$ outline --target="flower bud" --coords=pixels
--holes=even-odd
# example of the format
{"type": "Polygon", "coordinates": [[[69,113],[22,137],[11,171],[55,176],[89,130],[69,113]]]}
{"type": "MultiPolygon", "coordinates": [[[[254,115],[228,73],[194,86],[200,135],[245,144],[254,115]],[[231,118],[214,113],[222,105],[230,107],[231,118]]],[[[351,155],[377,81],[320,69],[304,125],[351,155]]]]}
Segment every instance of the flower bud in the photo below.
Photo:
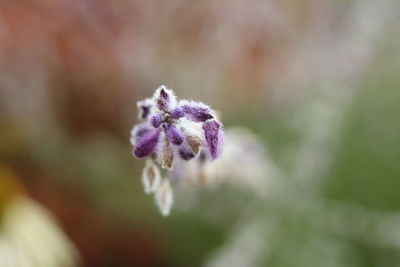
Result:
{"type": "Polygon", "coordinates": [[[153,127],[155,128],[159,128],[162,123],[163,119],[163,115],[159,112],[155,113],[151,118],[150,121],[153,127]]]}
{"type": "Polygon", "coordinates": [[[191,148],[190,147],[187,143],[183,143],[180,147],[179,145],[178,152],[179,154],[182,159],[187,161],[195,157],[195,155],[191,148]]]}
{"type": "Polygon", "coordinates": [[[130,143],[133,145],[135,145],[138,139],[142,137],[146,134],[150,132],[151,130],[151,128],[145,123],[144,123],[134,126],[132,130],[131,129],[131,134],[130,143]]]}
{"type": "Polygon", "coordinates": [[[172,90],[168,89],[163,85],[156,90],[156,91],[153,97],[155,103],[158,109],[162,111],[167,111],[173,108],[176,104],[176,97],[173,93],[172,90]]]}
{"type": "Polygon", "coordinates": [[[220,154],[221,152],[223,139],[222,130],[222,124],[215,120],[209,120],[204,123],[202,127],[204,131],[206,141],[208,150],[210,152],[211,158],[215,160],[220,154]]]}
{"type": "Polygon", "coordinates": [[[180,101],[180,106],[184,112],[188,119],[189,119],[196,122],[204,122],[215,117],[215,115],[207,105],[201,102],[189,101],[180,101]]]}
{"type": "Polygon", "coordinates": [[[181,131],[172,124],[167,124],[165,128],[165,132],[168,139],[172,144],[178,145],[182,144],[183,140],[183,135],[181,131]]]}
{"type": "Polygon", "coordinates": [[[173,109],[172,109],[170,113],[171,117],[174,119],[178,119],[182,118],[185,114],[182,108],[181,107],[177,107],[173,109]]]}
{"type": "Polygon", "coordinates": [[[170,183],[168,179],[164,179],[161,184],[157,191],[156,190],[155,199],[156,203],[159,208],[162,215],[164,216],[168,216],[172,207],[173,203],[173,192],[170,183]]]}
{"type": "Polygon", "coordinates": [[[189,120],[185,118],[184,117],[181,121],[181,128],[184,135],[188,144],[195,155],[199,153],[201,147],[204,143],[203,138],[203,132],[202,128],[200,124],[189,120]]]}
{"type": "Polygon", "coordinates": [[[158,150],[157,157],[159,164],[160,162],[161,167],[165,169],[172,170],[172,168],[174,157],[174,153],[170,143],[167,139],[165,135],[163,135],[160,141],[161,141],[158,150]]]}
{"type": "Polygon", "coordinates": [[[158,168],[154,163],[154,162],[150,159],[146,161],[146,164],[143,170],[142,177],[142,181],[144,188],[145,193],[148,194],[156,191],[159,187],[161,181],[161,177],[160,172],[158,168]]]}
{"type": "Polygon", "coordinates": [[[160,129],[155,129],[151,131],[150,131],[140,138],[139,137],[134,147],[134,151],[133,152],[136,157],[141,158],[148,156],[154,151],[158,141],[160,133],[160,129]]]}

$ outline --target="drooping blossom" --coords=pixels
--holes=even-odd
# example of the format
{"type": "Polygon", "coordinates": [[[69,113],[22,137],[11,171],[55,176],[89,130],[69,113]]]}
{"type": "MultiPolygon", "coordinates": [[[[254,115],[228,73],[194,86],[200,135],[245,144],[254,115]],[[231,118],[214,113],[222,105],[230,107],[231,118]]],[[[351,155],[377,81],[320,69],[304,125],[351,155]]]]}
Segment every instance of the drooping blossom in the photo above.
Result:
{"type": "Polygon", "coordinates": [[[173,192],[170,183],[168,179],[164,179],[163,181],[155,193],[155,197],[156,203],[159,208],[162,215],[164,216],[168,216],[172,207],[173,203],[173,192]]]}
{"type": "Polygon", "coordinates": [[[221,153],[223,141],[223,128],[222,124],[218,119],[214,111],[207,105],[201,102],[182,100],[178,100],[173,91],[162,85],[155,92],[152,98],[148,98],[137,103],[139,113],[138,117],[141,122],[133,127],[130,140],[133,147],[133,155],[138,158],[147,160],[142,179],[146,193],[160,192],[160,185],[163,185],[162,195],[168,197],[161,197],[160,193],[156,193],[156,201],[161,210],[164,215],[168,215],[170,207],[174,201],[165,200],[168,204],[159,204],[165,202],[159,200],[172,198],[172,189],[169,182],[167,187],[166,182],[167,178],[161,178],[160,171],[156,164],[157,162],[161,168],[167,171],[171,171],[174,167],[175,162],[189,161],[201,156],[210,161],[217,159],[221,153]]]}
{"type": "Polygon", "coordinates": [[[152,160],[147,160],[145,166],[143,170],[142,179],[143,187],[144,185],[144,190],[146,194],[153,193],[157,190],[160,184],[161,180],[161,175],[159,170],[152,160]]]}

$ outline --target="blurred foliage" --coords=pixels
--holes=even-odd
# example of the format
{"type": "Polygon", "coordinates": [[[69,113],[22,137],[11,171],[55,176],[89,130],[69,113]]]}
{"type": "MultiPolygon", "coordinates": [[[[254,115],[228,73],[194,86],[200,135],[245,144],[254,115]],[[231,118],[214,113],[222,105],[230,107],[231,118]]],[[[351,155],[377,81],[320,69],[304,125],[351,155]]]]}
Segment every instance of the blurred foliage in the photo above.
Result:
{"type": "Polygon", "coordinates": [[[393,60],[382,62],[371,70],[370,76],[366,79],[349,112],[340,141],[338,155],[330,173],[326,186],[327,195],[345,201],[353,201],[372,208],[386,210],[398,210],[400,206],[400,200],[397,189],[399,181],[400,167],[398,163],[400,142],[399,128],[400,108],[400,93],[399,89],[400,81],[398,76],[399,68],[395,64],[400,57],[395,53],[393,60]]]}

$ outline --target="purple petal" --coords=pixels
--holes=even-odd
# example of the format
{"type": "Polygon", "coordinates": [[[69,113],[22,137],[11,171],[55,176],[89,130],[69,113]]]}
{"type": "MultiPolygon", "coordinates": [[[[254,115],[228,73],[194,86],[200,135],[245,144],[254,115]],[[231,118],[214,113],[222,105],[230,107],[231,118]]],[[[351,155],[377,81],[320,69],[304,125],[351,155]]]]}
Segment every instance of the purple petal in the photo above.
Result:
{"type": "Polygon", "coordinates": [[[150,121],[153,127],[155,128],[159,128],[163,120],[163,115],[159,112],[155,113],[151,118],[150,121]]]}
{"type": "Polygon", "coordinates": [[[182,118],[185,114],[182,108],[181,107],[177,107],[175,108],[172,110],[171,110],[170,114],[173,119],[178,119],[182,118]]]}
{"type": "Polygon", "coordinates": [[[154,151],[159,139],[160,134],[161,130],[159,129],[155,129],[145,134],[141,137],[137,139],[137,142],[134,147],[134,151],[133,152],[136,157],[141,158],[148,156],[154,151]]]}
{"type": "Polygon", "coordinates": [[[210,108],[206,105],[204,103],[192,101],[181,101],[181,102],[180,106],[187,117],[189,119],[196,122],[204,122],[210,119],[214,119],[214,115],[210,108]]]}
{"type": "Polygon", "coordinates": [[[205,122],[202,126],[205,134],[205,138],[207,145],[207,147],[210,153],[212,159],[216,159],[219,155],[221,151],[222,147],[223,136],[222,131],[222,126],[218,121],[214,120],[210,120],[205,122]]]}
{"type": "Polygon", "coordinates": [[[156,91],[154,95],[154,101],[157,106],[158,109],[163,111],[167,111],[173,108],[176,104],[176,98],[172,91],[173,90],[168,89],[164,86],[162,84],[156,91]]]}
{"type": "Polygon", "coordinates": [[[176,145],[178,145],[182,144],[183,140],[183,133],[177,128],[172,124],[166,124],[165,131],[167,137],[170,142],[176,145]]]}

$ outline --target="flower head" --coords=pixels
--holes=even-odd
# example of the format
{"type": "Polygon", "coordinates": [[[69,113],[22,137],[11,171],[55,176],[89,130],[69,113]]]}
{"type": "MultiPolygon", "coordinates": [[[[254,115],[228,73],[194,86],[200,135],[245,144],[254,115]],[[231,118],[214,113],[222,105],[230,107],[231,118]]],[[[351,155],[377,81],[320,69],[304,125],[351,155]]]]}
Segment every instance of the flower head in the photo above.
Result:
{"type": "MultiPolygon", "coordinates": [[[[222,124],[217,119],[214,111],[204,103],[184,100],[178,101],[173,91],[161,85],[155,92],[152,98],[143,100],[138,102],[139,117],[143,122],[134,127],[131,134],[131,142],[134,147],[133,153],[136,157],[141,158],[151,157],[157,159],[158,163],[162,161],[161,156],[165,156],[164,149],[170,150],[167,154],[172,158],[179,157],[184,160],[189,160],[195,157],[201,149],[207,150],[211,160],[216,159],[220,153],[222,145],[222,124]],[[198,131],[193,124],[197,124],[202,130],[198,131]]],[[[161,167],[166,167],[161,164],[161,167]]]]}
{"type": "MultiPolygon", "coordinates": [[[[201,155],[210,161],[217,159],[221,152],[223,139],[222,123],[218,120],[214,111],[208,106],[201,102],[182,100],[179,101],[172,90],[162,85],[155,92],[152,98],[148,98],[137,103],[139,113],[138,117],[142,121],[132,129],[130,142],[133,146],[133,155],[139,158],[147,158],[148,160],[157,162],[162,168],[169,171],[173,169],[175,160],[184,161],[189,161],[201,155]]],[[[159,184],[166,184],[158,180],[158,169],[154,164],[146,163],[143,179],[147,193],[156,191],[159,184]]]]}

